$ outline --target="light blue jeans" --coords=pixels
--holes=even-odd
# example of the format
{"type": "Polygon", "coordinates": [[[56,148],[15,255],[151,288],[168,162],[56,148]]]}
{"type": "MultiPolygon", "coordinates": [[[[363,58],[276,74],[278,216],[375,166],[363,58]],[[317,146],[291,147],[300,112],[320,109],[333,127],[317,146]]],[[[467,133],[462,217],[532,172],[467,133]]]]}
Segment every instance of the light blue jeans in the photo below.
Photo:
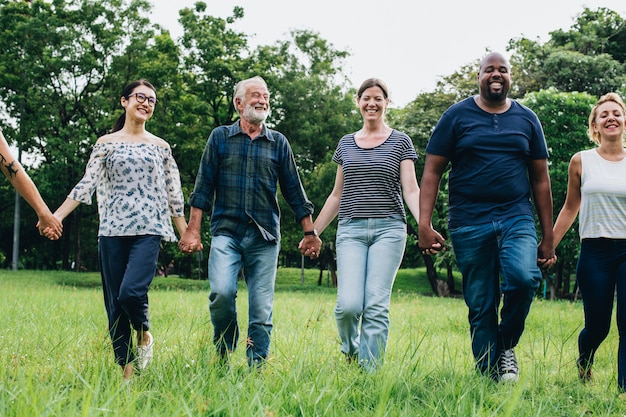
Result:
{"type": "Polygon", "coordinates": [[[268,358],[270,347],[270,338],[273,325],[272,320],[273,303],[277,262],[280,246],[278,242],[269,242],[263,239],[255,225],[253,224],[247,228],[246,234],[241,241],[228,236],[213,236],[209,256],[209,280],[210,284],[209,305],[214,332],[214,342],[219,353],[223,355],[235,350],[239,337],[239,327],[237,317],[236,301],[239,275],[242,268],[248,291],[248,340],[246,349],[249,365],[261,363],[268,358]]]}
{"type": "Polygon", "coordinates": [[[537,263],[537,239],[535,222],[532,216],[524,215],[487,223],[456,228],[449,231],[458,266],[463,276],[463,291],[465,302],[469,309],[469,320],[473,354],[476,361],[476,367],[483,374],[496,377],[498,357],[503,349],[509,349],[516,346],[523,332],[527,316],[536,291],[541,281],[541,273],[537,263]],[[502,305],[500,322],[497,317],[502,298],[502,305]]]}
{"type": "Polygon", "coordinates": [[[401,220],[390,218],[364,218],[343,220],[339,222],[336,239],[338,279],[338,294],[335,315],[341,342],[341,352],[350,357],[357,356],[364,369],[371,371],[376,369],[382,362],[387,343],[389,328],[389,309],[392,287],[403,257],[406,241],[406,224],[401,220]]]}

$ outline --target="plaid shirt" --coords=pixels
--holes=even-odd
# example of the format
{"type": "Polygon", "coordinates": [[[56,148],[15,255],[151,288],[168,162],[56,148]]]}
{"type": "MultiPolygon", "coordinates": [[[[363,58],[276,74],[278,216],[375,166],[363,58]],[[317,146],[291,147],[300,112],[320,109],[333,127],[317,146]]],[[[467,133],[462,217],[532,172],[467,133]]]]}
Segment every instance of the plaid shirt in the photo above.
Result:
{"type": "Polygon", "coordinates": [[[303,218],[313,213],[313,206],[307,197],[298,174],[293,153],[286,137],[279,132],[269,129],[264,124],[260,135],[253,140],[241,130],[239,120],[232,125],[215,128],[208,139],[201,161],[193,192],[190,199],[190,205],[211,214],[211,232],[212,236],[225,235],[241,239],[248,225],[253,222],[267,241],[276,241],[280,239],[280,212],[277,199],[277,185],[279,184],[283,196],[295,214],[295,218],[298,222],[303,218]]]}

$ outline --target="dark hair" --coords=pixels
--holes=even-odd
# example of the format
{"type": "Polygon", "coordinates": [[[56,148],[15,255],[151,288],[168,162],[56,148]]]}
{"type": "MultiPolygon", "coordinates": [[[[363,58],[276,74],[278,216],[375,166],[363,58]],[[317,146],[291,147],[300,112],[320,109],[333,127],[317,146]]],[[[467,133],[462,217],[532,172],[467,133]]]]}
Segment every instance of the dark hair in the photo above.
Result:
{"type": "Polygon", "coordinates": [[[381,79],[375,78],[369,78],[363,82],[358,90],[357,97],[360,99],[364,91],[372,87],[379,87],[382,91],[385,98],[386,99],[390,98],[389,97],[387,85],[381,79]]]}
{"type": "MultiPolygon", "coordinates": [[[[153,90],[156,95],[156,90],[152,84],[146,80],[142,79],[138,79],[126,85],[122,91],[121,96],[128,100],[134,89],[141,85],[145,86],[153,90]]],[[[118,118],[113,127],[112,133],[120,130],[124,127],[126,116],[125,110],[118,118]]]]}

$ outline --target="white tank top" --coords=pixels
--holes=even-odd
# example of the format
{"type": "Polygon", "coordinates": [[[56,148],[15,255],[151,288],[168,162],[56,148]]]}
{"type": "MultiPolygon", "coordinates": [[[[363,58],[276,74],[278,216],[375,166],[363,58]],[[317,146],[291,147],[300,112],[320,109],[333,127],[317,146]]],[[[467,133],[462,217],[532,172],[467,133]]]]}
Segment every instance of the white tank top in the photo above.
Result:
{"type": "Polygon", "coordinates": [[[606,160],[599,155],[596,149],[581,151],[582,172],[581,179],[581,204],[579,212],[579,234],[581,239],[590,238],[601,238],[626,239],[626,159],[616,162],[606,160]]]}

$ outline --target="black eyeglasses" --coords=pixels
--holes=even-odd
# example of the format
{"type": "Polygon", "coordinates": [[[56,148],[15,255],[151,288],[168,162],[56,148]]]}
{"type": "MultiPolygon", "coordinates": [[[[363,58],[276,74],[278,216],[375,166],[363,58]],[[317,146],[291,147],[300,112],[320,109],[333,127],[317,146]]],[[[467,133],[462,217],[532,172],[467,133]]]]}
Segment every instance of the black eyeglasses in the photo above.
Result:
{"type": "Polygon", "coordinates": [[[149,105],[152,107],[159,101],[157,99],[153,97],[149,97],[142,93],[133,93],[128,96],[129,98],[136,95],[136,99],[138,103],[143,103],[147,100],[149,105]]]}

